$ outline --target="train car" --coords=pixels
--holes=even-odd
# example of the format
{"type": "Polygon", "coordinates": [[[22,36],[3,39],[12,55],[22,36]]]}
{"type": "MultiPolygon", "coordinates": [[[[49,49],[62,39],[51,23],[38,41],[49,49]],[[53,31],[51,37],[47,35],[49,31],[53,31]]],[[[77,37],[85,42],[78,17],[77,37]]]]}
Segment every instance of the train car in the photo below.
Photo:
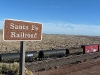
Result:
{"type": "Polygon", "coordinates": [[[76,55],[83,54],[83,48],[71,48],[67,49],[69,50],[69,55],[76,55]]]}
{"type": "MultiPolygon", "coordinates": [[[[19,62],[20,60],[20,53],[2,53],[4,54],[0,54],[0,61],[3,62],[19,62]]],[[[36,60],[38,57],[38,52],[36,51],[28,51],[30,52],[25,52],[25,61],[28,62],[36,60]]]]}
{"type": "MultiPolygon", "coordinates": [[[[28,62],[33,61],[38,59],[51,58],[61,57],[71,55],[75,54],[74,55],[82,54],[87,53],[89,53],[96,52],[100,50],[100,44],[92,44],[90,45],[82,45],[81,48],[74,48],[62,49],[58,49],[46,50],[42,50],[38,52],[36,51],[31,51],[25,52],[25,61],[28,62]]],[[[4,53],[0,54],[0,61],[3,62],[18,62],[20,59],[20,53],[19,52],[17,53],[4,53]]]]}
{"type": "Polygon", "coordinates": [[[56,50],[57,54],[56,52],[56,57],[59,57],[68,56],[69,52],[69,50],[67,49],[58,49],[56,50]]]}
{"type": "Polygon", "coordinates": [[[45,58],[58,57],[67,56],[69,54],[69,50],[67,49],[58,49],[56,50],[45,50],[39,51],[39,56],[38,54],[39,58],[45,58]]]}
{"type": "Polygon", "coordinates": [[[40,51],[39,52],[38,57],[41,58],[45,58],[56,57],[56,50],[42,50],[40,51]]]}
{"type": "Polygon", "coordinates": [[[2,53],[4,54],[0,54],[0,61],[3,62],[18,62],[20,57],[19,53],[2,53]]]}
{"type": "Polygon", "coordinates": [[[100,43],[99,46],[99,50],[97,51],[100,51],[100,43]]]}
{"type": "Polygon", "coordinates": [[[30,52],[25,52],[25,61],[27,62],[28,61],[32,61],[37,60],[38,56],[38,52],[36,51],[28,51],[30,52]]]}
{"type": "Polygon", "coordinates": [[[90,45],[84,45],[80,46],[83,48],[83,53],[90,53],[99,51],[99,45],[97,44],[92,44],[90,45]]]}

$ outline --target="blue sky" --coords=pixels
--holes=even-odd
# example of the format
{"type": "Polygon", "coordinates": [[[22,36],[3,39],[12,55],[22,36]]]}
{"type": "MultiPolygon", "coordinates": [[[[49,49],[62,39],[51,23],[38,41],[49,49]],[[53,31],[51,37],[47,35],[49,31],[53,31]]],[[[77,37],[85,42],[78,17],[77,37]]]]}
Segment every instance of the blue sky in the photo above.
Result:
{"type": "Polygon", "coordinates": [[[0,28],[3,29],[3,27],[4,19],[8,18],[9,19],[14,19],[28,21],[37,22],[41,22],[43,26],[43,30],[42,31],[43,33],[52,34],[62,34],[79,35],[85,35],[100,36],[100,0],[0,0],[0,28]]]}

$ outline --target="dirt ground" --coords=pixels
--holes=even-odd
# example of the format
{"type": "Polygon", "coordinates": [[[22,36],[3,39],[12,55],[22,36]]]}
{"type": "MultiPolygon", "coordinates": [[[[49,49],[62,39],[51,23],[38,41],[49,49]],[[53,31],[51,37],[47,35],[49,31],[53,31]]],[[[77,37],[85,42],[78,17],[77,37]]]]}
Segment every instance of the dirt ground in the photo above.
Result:
{"type": "Polygon", "coordinates": [[[100,58],[96,59],[94,59],[90,61],[82,62],[84,63],[74,64],[70,66],[64,66],[57,69],[46,70],[41,72],[35,72],[34,75],[100,75],[100,58]]]}

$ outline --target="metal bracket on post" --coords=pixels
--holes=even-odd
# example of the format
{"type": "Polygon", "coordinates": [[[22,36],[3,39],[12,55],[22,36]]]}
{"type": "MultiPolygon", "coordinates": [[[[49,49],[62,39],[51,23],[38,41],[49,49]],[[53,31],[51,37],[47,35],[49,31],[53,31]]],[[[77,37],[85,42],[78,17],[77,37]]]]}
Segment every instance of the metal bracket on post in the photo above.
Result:
{"type": "Polygon", "coordinates": [[[24,75],[25,65],[25,42],[21,41],[20,44],[20,68],[19,66],[20,70],[20,73],[18,74],[23,75],[24,75]]]}

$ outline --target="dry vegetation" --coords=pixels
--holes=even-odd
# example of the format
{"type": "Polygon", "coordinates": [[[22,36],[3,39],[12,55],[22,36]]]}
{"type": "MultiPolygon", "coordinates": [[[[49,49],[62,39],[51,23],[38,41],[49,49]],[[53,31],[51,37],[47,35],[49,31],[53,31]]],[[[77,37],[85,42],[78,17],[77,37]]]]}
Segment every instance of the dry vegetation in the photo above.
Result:
{"type": "MultiPolygon", "coordinates": [[[[0,75],[19,75],[19,63],[14,62],[14,63],[0,63],[0,75]]],[[[3,31],[2,30],[0,30],[0,50],[2,54],[2,52],[8,51],[8,52],[10,51],[10,52],[12,52],[17,50],[18,51],[19,50],[19,42],[14,42],[12,43],[12,42],[5,42],[5,41],[3,41],[3,31]],[[8,51],[8,50],[10,50],[8,51]],[[14,44],[15,43],[15,44],[14,44]]],[[[35,75],[30,71],[27,68],[25,68],[25,75],[35,75]]]]}
{"type": "MultiPolygon", "coordinates": [[[[13,63],[0,63],[0,74],[11,75],[19,75],[19,64],[15,62],[13,63]]],[[[26,68],[25,69],[25,75],[35,75],[33,73],[26,68]]]]}
{"type": "MultiPolygon", "coordinates": [[[[41,50],[43,50],[55,48],[55,49],[60,48],[66,48],[75,47],[79,47],[84,44],[99,44],[100,42],[100,37],[98,36],[86,36],[72,35],[66,35],[60,34],[62,35],[54,34],[56,35],[52,34],[44,34],[43,33],[42,38],[43,36],[42,41],[27,41],[26,44],[26,51],[41,50]]],[[[19,51],[20,47],[20,42],[16,41],[15,43],[15,41],[11,42],[7,41],[9,42],[5,41],[3,41],[3,32],[4,31],[0,30],[0,51],[10,52],[8,51],[12,52],[15,51],[19,51]]]]}
{"type": "MultiPolygon", "coordinates": [[[[57,69],[53,68],[53,69],[39,72],[39,75],[100,75],[100,58],[96,59],[93,59],[89,61],[81,63],[75,65],[75,64],[68,66],[58,67],[57,69]]],[[[36,75],[38,75],[38,72],[35,72],[37,73],[33,73],[36,75]]]]}
{"type": "MultiPolygon", "coordinates": [[[[63,35],[54,34],[56,35],[52,34],[44,34],[43,33],[42,38],[43,36],[42,41],[27,41],[26,44],[26,51],[34,51],[38,50],[36,51],[49,49],[56,48],[54,49],[65,48],[76,47],[80,47],[81,45],[88,44],[100,44],[100,36],[87,36],[71,35],[65,35],[61,34],[63,35]]],[[[20,50],[20,42],[18,41],[14,42],[16,41],[11,42],[13,41],[3,41],[3,32],[4,31],[0,30],[0,53],[5,52],[12,52],[16,51],[15,52],[20,50]]],[[[6,73],[10,75],[11,75],[11,73],[15,75],[19,74],[19,68],[17,64],[19,63],[9,64],[0,63],[0,72],[6,73]]],[[[30,71],[27,70],[29,69],[25,69],[25,73],[27,73],[24,75],[32,75],[34,74],[30,71]]]]}

